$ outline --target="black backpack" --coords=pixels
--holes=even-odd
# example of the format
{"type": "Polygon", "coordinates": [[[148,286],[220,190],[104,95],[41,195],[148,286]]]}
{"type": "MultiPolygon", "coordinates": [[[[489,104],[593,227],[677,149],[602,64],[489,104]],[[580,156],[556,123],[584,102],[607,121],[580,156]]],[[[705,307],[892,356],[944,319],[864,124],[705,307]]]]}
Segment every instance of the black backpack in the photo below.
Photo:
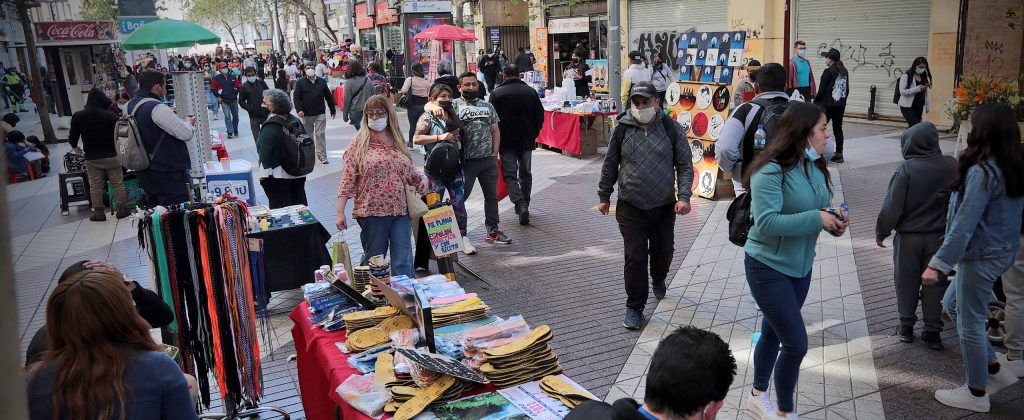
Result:
{"type": "Polygon", "coordinates": [[[315,145],[313,139],[306,134],[304,126],[300,122],[293,120],[287,120],[284,116],[274,115],[264,123],[272,123],[280,125],[287,137],[287,141],[284,141],[279,149],[282,169],[290,175],[297,177],[305,176],[312,172],[315,166],[315,145]]]}
{"type": "MultiPolygon", "coordinates": [[[[894,85],[895,85],[894,95],[893,99],[893,103],[898,105],[898,103],[901,97],[901,90],[899,84],[899,79],[898,77],[894,85]]],[[[911,82],[912,77],[909,75],[907,75],[907,81],[904,89],[909,89],[911,82]]]]}
{"type": "Polygon", "coordinates": [[[768,99],[763,98],[755,99],[752,103],[756,104],[762,108],[757,112],[761,114],[752,121],[745,134],[742,146],[743,166],[744,170],[754,161],[759,153],[754,147],[754,143],[753,139],[759,124],[763,124],[766,135],[766,139],[765,150],[769,147],[778,129],[778,123],[784,113],[788,108],[790,100],[787,98],[780,97],[768,99]]]}
{"type": "Polygon", "coordinates": [[[738,246],[743,247],[747,239],[749,231],[754,224],[750,209],[751,203],[751,199],[750,192],[744,192],[735,198],[728,208],[726,217],[728,222],[729,234],[729,241],[738,246]]]}
{"type": "Polygon", "coordinates": [[[451,142],[438,142],[433,146],[426,159],[424,166],[424,170],[427,175],[441,180],[446,183],[455,179],[461,168],[461,163],[459,150],[457,145],[451,142]]]}

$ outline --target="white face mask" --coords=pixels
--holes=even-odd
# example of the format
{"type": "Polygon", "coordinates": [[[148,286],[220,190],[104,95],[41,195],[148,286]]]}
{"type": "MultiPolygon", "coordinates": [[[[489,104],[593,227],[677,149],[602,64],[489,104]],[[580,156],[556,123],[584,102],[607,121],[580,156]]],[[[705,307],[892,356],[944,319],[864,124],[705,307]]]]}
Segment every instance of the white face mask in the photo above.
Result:
{"type": "Polygon", "coordinates": [[[660,107],[654,106],[642,109],[639,109],[634,106],[630,110],[632,115],[638,122],[642,124],[646,124],[652,121],[655,117],[660,107]]]}
{"type": "Polygon", "coordinates": [[[306,69],[305,72],[306,76],[310,78],[316,77],[315,76],[315,70],[313,69],[306,69]]]}
{"type": "Polygon", "coordinates": [[[376,132],[380,132],[386,129],[388,125],[388,116],[383,117],[378,119],[368,119],[367,126],[372,130],[376,132]]]}

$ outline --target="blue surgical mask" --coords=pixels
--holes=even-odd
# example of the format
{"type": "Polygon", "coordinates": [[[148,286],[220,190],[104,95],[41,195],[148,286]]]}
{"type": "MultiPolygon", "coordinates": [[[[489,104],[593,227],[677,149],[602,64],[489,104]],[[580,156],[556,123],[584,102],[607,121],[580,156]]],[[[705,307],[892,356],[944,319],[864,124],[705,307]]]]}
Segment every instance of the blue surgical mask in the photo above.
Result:
{"type": "Polygon", "coordinates": [[[257,79],[257,77],[255,76],[249,76],[251,77],[247,77],[248,82],[252,83],[256,83],[257,79]]]}
{"type": "Polygon", "coordinates": [[[921,75],[925,74],[926,70],[926,68],[922,68],[918,67],[917,69],[916,67],[916,73],[920,75],[921,75]]]}
{"type": "Polygon", "coordinates": [[[797,49],[797,52],[798,56],[803,57],[807,56],[806,55],[806,49],[797,49]]]}
{"type": "Polygon", "coordinates": [[[226,68],[222,68],[221,70],[220,68],[220,73],[222,74],[226,74],[228,73],[228,69],[226,68]]]}
{"type": "Polygon", "coordinates": [[[820,157],[819,153],[812,147],[807,147],[805,150],[805,154],[808,159],[812,161],[817,161],[820,157]]]}

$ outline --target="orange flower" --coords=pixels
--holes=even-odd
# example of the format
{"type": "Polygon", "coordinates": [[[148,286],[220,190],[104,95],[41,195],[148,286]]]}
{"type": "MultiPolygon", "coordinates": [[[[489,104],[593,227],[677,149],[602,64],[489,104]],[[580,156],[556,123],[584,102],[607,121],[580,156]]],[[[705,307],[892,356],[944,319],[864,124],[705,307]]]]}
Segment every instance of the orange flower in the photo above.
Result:
{"type": "Polygon", "coordinates": [[[961,86],[954,89],[954,93],[957,98],[966,98],[967,96],[967,90],[965,87],[961,86]]]}
{"type": "Polygon", "coordinates": [[[980,105],[984,103],[985,101],[985,97],[981,95],[978,95],[974,97],[972,101],[975,103],[980,105]]]}

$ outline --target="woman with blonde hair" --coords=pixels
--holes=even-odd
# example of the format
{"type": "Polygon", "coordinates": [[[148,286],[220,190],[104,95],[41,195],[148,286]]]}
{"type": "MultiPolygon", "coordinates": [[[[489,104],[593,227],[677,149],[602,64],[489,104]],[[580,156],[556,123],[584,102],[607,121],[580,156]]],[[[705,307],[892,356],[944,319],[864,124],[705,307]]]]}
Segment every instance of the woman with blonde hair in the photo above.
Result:
{"type": "Polygon", "coordinates": [[[343,176],[340,183],[337,206],[336,225],[339,230],[344,230],[349,226],[345,213],[349,198],[355,202],[351,213],[361,228],[360,238],[364,252],[360,265],[365,265],[370,257],[388,253],[389,249],[393,275],[406,275],[413,278],[411,239],[411,224],[409,219],[405,185],[414,186],[422,194],[427,192],[428,180],[413,165],[410,152],[400,131],[398,118],[395,108],[385,96],[375,95],[368,99],[362,111],[361,127],[345,150],[343,160],[343,176]]]}
{"type": "Polygon", "coordinates": [[[121,274],[112,269],[94,268],[76,272],[56,287],[49,298],[46,309],[46,326],[50,344],[41,362],[31,365],[27,374],[30,415],[32,420],[69,419],[197,419],[189,393],[189,386],[179,366],[160,350],[149,334],[149,325],[138,313],[121,274]]]}

